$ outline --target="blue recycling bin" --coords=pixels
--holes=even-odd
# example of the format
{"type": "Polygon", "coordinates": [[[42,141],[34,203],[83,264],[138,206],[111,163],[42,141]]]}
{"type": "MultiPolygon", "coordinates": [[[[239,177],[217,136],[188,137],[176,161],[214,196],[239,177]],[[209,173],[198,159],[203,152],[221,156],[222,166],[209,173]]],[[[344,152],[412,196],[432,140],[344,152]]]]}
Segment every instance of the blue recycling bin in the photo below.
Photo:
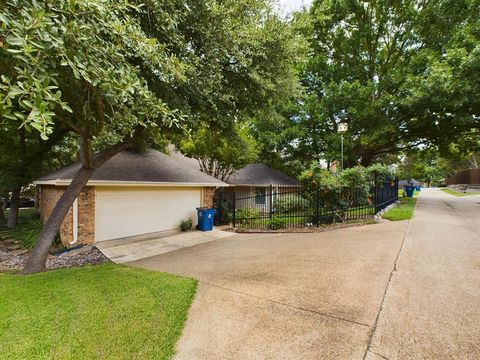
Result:
{"type": "Polygon", "coordinates": [[[216,210],[211,208],[203,208],[199,207],[198,209],[197,207],[198,221],[198,230],[203,231],[210,231],[213,229],[214,217],[216,210]]]}
{"type": "Polygon", "coordinates": [[[417,185],[415,190],[417,191],[421,191],[421,188],[423,188],[419,185],[417,185]]]}
{"type": "Polygon", "coordinates": [[[413,186],[406,186],[404,187],[406,195],[406,196],[412,198],[414,194],[415,188],[417,187],[413,186]]]}

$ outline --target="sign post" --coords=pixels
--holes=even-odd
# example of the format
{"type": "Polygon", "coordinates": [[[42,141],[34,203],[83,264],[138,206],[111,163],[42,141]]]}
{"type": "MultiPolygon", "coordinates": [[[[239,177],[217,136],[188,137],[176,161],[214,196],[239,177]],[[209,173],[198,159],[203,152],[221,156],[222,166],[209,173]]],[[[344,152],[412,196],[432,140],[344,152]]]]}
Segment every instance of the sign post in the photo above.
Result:
{"type": "Polygon", "coordinates": [[[341,137],[341,166],[340,170],[342,171],[344,167],[343,152],[343,135],[348,129],[348,124],[346,123],[340,123],[338,126],[337,132],[340,133],[341,137]]]}

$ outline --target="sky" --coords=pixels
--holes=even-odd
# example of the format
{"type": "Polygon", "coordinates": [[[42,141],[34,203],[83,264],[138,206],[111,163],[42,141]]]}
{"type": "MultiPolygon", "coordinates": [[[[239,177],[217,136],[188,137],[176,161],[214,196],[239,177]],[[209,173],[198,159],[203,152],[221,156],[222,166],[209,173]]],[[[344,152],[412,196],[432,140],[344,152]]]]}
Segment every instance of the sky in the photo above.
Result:
{"type": "Polygon", "coordinates": [[[312,3],[312,0],[278,0],[279,3],[282,10],[282,13],[286,15],[287,14],[293,11],[301,9],[303,5],[308,6],[312,3]]]}

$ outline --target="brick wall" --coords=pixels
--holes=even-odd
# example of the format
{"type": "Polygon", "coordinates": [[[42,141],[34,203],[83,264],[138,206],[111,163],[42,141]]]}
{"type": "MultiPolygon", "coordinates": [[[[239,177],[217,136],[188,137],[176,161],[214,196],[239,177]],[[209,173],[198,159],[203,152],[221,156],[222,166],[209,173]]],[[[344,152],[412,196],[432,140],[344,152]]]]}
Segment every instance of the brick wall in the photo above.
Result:
{"type": "MultiPolygon", "coordinates": [[[[65,189],[65,187],[59,187],[47,185],[42,185],[40,188],[40,205],[39,209],[42,222],[45,223],[53,210],[60,197],[65,189]]],[[[63,244],[66,245],[73,241],[73,213],[72,209],[70,209],[62,224],[60,228],[60,236],[63,244]]]]}
{"type": "Polygon", "coordinates": [[[214,206],[214,197],[216,189],[215,187],[205,187],[203,190],[203,202],[202,206],[204,207],[213,208],[214,206]]]}
{"type": "MultiPolygon", "coordinates": [[[[94,187],[86,187],[80,194],[77,200],[78,218],[78,243],[94,243],[95,219],[95,191],[94,187]]],[[[45,223],[59,199],[65,188],[51,185],[42,185],[40,188],[40,212],[41,220],[45,223]]],[[[73,240],[73,210],[71,207],[68,213],[60,228],[60,237],[63,244],[68,246],[73,240]]]]}
{"type": "Polygon", "coordinates": [[[78,242],[88,244],[93,244],[95,241],[95,187],[86,187],[80,194],[77,200],[78,204],[78,242]]]}

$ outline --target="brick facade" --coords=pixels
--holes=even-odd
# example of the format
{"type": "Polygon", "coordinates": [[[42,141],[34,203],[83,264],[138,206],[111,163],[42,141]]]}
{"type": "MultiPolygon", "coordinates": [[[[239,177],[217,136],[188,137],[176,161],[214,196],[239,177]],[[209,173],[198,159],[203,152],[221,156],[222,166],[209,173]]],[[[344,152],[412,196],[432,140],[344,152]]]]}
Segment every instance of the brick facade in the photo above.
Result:
{"type": "MultiPolygon", "coordinates": [[[[94,243],[95,221],[95,187],[86,187],[80,194],[77,200],[78,227],[77,238],[77,243],[89,244],[94,243]]],[[[40,212],[41,220],[45,223],[66,187],[61,187],[50,185],[42,185],[39,192],[40,202],[39,208],[40,212]]],[[[68,213],[61,226],[60,231],[60,237],[63,244],[67,246],[74,241],[73,230],[73,208],[70,208],[68,213]]]]}
{"type": "MultiPolygon", "coordinates": [[[[40,204],[39,208],[40,212],[40,217],[43,223],[45,223],[53,210],[55,206],[62,194],[66,187],[59,187],[47,185],[42,185],[40,188],[40,204]]],[[[63,244],[66,245],[73,241],[73,212],[71,208],[61,225],[60,230],[60,236],[63,244]]]]}
{"type": "Polygon", "coordinates": [[[214,187],[205,187],[203,190],[203,202],[202,206],[204,207],[213,208],[214,206],[214,199],[216,188],[214,187]]]}
{"type": "Polygon", "coordinates": [[[95,241],[95,187],[86,187],[80,194],[77,199],[78,205],[78,242],[86,244],[93,244],[95,241]]]}

